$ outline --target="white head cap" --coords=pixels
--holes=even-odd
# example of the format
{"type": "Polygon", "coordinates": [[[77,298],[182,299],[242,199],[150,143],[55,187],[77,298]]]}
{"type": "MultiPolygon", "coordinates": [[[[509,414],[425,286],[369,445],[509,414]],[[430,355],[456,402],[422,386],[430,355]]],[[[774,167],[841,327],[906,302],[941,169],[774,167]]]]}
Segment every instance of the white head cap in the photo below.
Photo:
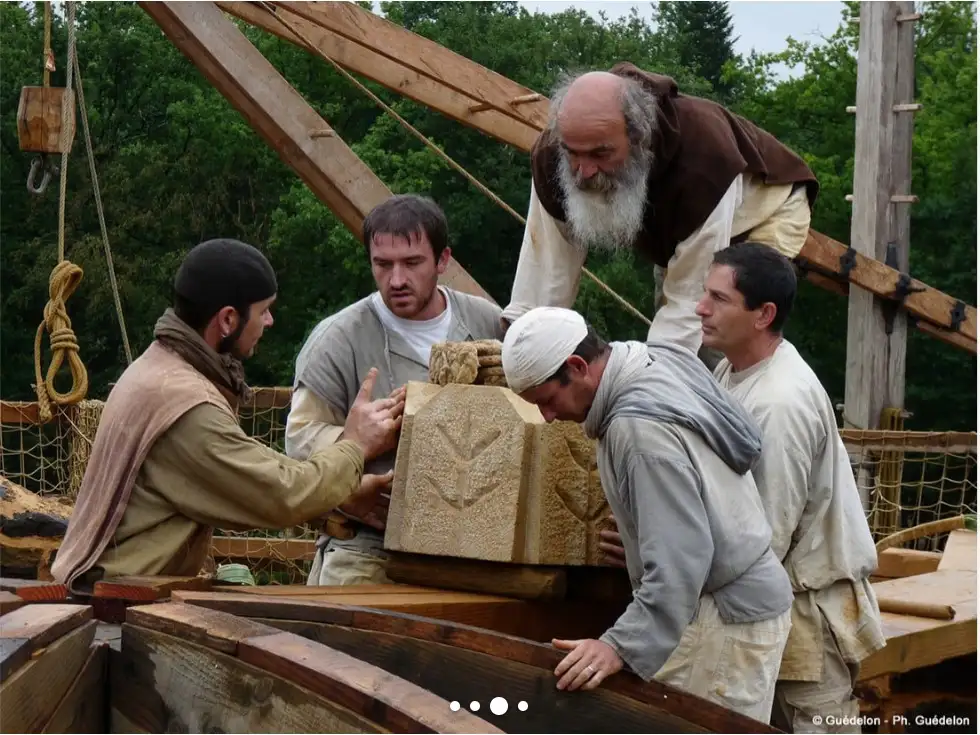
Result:
{"type": "Polygon", "coordinates": [[[531,310],[513,322],[507,331],[503,343],[501,356],[502,364],[508,385],[515,393],[522,393],[543,383],[552,376],[574,351],[589,332],[584,317],[572,310],[554,307],[540,307],[531,310]]]}

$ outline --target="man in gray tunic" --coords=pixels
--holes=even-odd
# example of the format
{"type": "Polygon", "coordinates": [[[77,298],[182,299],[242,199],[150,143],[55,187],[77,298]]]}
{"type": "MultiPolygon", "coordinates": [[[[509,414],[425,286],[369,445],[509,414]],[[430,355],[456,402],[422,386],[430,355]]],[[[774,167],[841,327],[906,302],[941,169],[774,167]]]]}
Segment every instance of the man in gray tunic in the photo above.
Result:
{"type": "MultiPolygon", "coordinates": [[[[407,381],[427,381],[430,347],[439,342],[502,338],[499,308],[488,300],[437,285],[450,260],[448,226],[443,212],[431,199],[414,195],[395,195],[373,209],[363,222],[363,240],[378,290],[318,323],[297,356],[291,406],[286,426],[286,454],[303,460],[318,448],[341,440],[346,415],[368,370],[377,367],[376,397],[400,396],[407,381]]],[[[307,585],[342,585],[387,583],[386,556],[382,545],[387,508],[381,507],[368,516],[331,518],[317,544],[317,550],[307,585]]],[[[391,482],[395,450],[372,460],[364,473],[391,482]]]]}
{"type": "Polygon", "coordinates": [[[578,313],[564,308],[543,307],[530,310],[511,325],[503,342],[502,361],[509,386],[524,399],[537,405],[545,419],[583,422],[587,435],[598,440],[597,457],[602,485],[622,538],[634,598],[615,624],[597,640],[553,641],[555,646],[569,651],[555,671],[560,689],[592,689],[625,665],[640,677],[669,684],[763,722],[769,722],[781,657],[789,633],[792,590],[787,574],[770,547],[771,533],[750,469],[761,452],[760,430],[746,411],[720,388],[706,367],[690,350],[665,342],[603,342],[578,313]]]}

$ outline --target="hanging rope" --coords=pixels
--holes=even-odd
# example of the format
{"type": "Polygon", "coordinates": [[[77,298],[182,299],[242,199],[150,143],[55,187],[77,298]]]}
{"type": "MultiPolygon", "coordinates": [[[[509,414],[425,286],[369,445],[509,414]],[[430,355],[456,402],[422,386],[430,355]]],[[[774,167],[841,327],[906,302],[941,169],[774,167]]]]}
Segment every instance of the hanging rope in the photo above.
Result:
{"type": "Polygon", "coordinates": [[[78,58],[76,54],[73,62],[75,82],[81,114],[92,183],[107,265],[118,322],[120,327],[127,364],[132,364],[133,359],[124,317],[107,231],[95,162],[94,152],[91,140],[78,58]]]}
{"type": "MultiPolygon", "coordinates": [[[[278,14],[277,10],[268,3],[263,0],[258,4],[306,45],[309,50],[319,55],[404,127],[409,132],[423,143],[488,197],[522,224],[526,226],[526,220],[508,205],[503,200],[403,118],[317,46],[293,24],[278,14]]],[[[590,271],[584,266],[581,271],[622,306],[649,326],[652,322],[649,318],[590,271]]]]}
{"type": "Polygon", "coordinates": [[[66,201],[69,122],[73,122],[69,115],[72,96],[72,72],[75,62],[76,47],[75,30],[75,2],[66,2],[66,14],[68,33],[68,62],[66,66],[66,93],[62,111],[61,147],[62,153],[58,224],[58,261],[49,278],[49,300],[44,309],[44,317],[37,330],[34,350],[36,387],[40,422],[46,424],[52,417],[51,404],[70,405],[84,399],[88,389],[88,375],[79,355],[79,346],[68,316],[65,302],[75,291],[83,276],[82,269],[65,258],[65,207],[66,201]],[[59,369],[67,361],[72,375],[72,388],[66,393],[59,393],[53,383],[59,369]],[[42,377],[41,358],[42,335],[48,329],[52,358],[46,377],[42,377]]]}

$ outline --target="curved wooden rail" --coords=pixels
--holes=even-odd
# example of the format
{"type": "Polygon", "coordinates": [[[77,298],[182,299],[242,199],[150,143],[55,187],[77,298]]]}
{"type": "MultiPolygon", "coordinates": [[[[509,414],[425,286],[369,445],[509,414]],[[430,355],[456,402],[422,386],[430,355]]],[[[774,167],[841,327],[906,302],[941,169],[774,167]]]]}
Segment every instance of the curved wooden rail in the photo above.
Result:
{"type": "Polygon", "coordinates": [[[682,732],[779,732],[773,728],[675,688],[655,682],[646,683],[633,674],[621,672],[592,692],[558,692],[553,671],[563,654],[547,644],[478,627],[409,614],[336,603],[245,594],[181,591],[174,594],[183,603],[226,611],[242,619],[256,620],[345,652],[406,679],[450,701],[479,702],[482,712],[496,696],[508,700],[505,714],[483,716],[506,732],[682,732]],[[526,701],[528,709],[521,711],[515,705],[526,701]]]}

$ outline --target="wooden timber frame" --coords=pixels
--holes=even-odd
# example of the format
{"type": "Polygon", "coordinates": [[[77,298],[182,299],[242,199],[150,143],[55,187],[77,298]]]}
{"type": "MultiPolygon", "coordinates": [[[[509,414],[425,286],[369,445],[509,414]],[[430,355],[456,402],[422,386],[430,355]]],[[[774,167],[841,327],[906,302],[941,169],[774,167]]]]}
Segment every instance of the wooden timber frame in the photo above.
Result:
{"type": "MultiPolygon", "coordinates": [[[[389,194],[386,188],[220,11],[225,12],[310,50],[304,38],[338,65],[527,153],[548,119],[548,98],[437,44],[350,3],[242,2],[195,3],[141,2],[142,6],[173,42],[225,96],[350,229],[359,236],[362,215],[389,194]]],[[[899,308],[923,331],[939,339],[976,354],[976,310],[874,258],[812,230],[798,260],[809,280],[829,290],[845,294],[850,283],[899,308]]],[[[486,295],[457,263],[446,275],[459,288],[486,295]]]]}
{"type": "MultiPolygon", "coordinates": [[[[551,636],[589,637],[616,617],[622,605],[536,601],[399,584],[309,588],[304,586],[234,587],[199,577],[127,577],[99,581],[91,598],[70,599],[63,585],[0,581],[0,732],[696,732],[776,732],[773,728],[671,687],[621,671],[593,692],[558,692],[553,671],[563,654],[548,643],[551,636]],[[501,712],[498,698],[507,699],[508,707],[501,712]]],[[[942,553],[899,555],[904,549],[887,549],[875,590],[881,604],[893,597],[922,606],[949,605],[951,618],[881,609],[889,645],[862,662],[857,680],[863,713],[879,723],[863,731],[901,732],[920,714],[975,719],[976,625],[976,532],[953,530],[942,553]]]]}

